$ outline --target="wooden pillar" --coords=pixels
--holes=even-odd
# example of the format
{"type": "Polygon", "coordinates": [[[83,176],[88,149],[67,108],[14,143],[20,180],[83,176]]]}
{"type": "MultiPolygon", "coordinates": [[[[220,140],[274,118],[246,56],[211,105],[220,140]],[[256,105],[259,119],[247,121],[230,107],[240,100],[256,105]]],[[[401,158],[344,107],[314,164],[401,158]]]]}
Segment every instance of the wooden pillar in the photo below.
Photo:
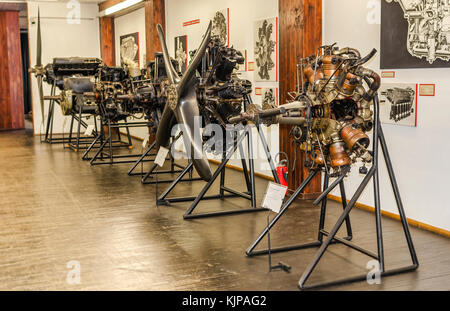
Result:
{"type": "Polygon", "coordinates": [[[101,57],[104,63],[108,66],[116,66],[115,51],[115,40],[114,21],[114,17],[101,17],[99,25],[100,25],[100,39],[101,57]]]}
{"type": "MultiPolygon", "coordinates": [[[[279,73],[280,103],[286,103],[288,92],[296,91],[296,65],[301,57],[305,57],[315,54],[316,50],[322,43],[322,0],[279,0],[279,73]]],[[[304,155],[297,150],[297,159],[294,171],[290,173],[289,182],[289,188],[293,190],[297,188],[307,175],[308,171],[304,166],[304,155]]],[[[280,125],[280,150],[287,153],[292,162],[295,157],[295,153],[292,142],[292,137],[289,136],[291,126],[280,125]]],[[[317,175],[304,192],[302,198],[308,199],[316,197],[321,191],[321,178],[317,175]]]]}
{"type": "Polygon", "coordinates": [[[22,62],[21,57],[20,31],[19,22],[19,11],[0,11],[0,102],[0,130],[24,129],[24,110],[23,87],[22,62]]]}
{"type": "Polygon", "coordinates": [[[161,52],[161,46],[157,32],[156,28],[157,24],[161,24],[165,32],[165,0],[149,0],[145,2],[145,18],[146,40],[146,58],[147,62],[153,60],[155,52],[161,52]]]}

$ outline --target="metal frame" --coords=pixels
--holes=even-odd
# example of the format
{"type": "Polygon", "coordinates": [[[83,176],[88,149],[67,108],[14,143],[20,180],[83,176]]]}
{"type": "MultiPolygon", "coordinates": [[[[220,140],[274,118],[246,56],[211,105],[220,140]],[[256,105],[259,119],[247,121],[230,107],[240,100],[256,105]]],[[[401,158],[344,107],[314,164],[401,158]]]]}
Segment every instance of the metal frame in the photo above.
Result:
{"type": "MultiPolygon", "coordinates": [[[[225,147],[222,153],[222,159],[221,163],[213,175],[211,179],[203,188],[198,196],[167,198],[169,194],[181,180],[193,167],[192,161],[157,200],[157,205],[170,205],[170,203],[185,202],[194,201],[184,215],[184,219],[192,219],[231,215],[264,211],[268,210],[264,208],[258,208],[256,204],[255,179],[253,153],[253,145],[251,131],[243,130],[238,136],[235,144],[232,149],[226,152],[225,147]],[[202,200],[222,199],[231,197],[240,197],[251,201],[251,208],[225,211],[219,211],[204,213],[200,213],[192,214],[195,209],[202,200]],[[240,192],[230,188],[225,185],[225,170],[227,164],[238,148],[241,155],[242,167],[247,189],[247,192],[240,192]],[[220,174],[220,186],[219,194],[206,196],[206,192],[208,191],[220,174]],[[247,140],[247,144],[249,159],[248,167],[245,158],[243,145],[245,137],[247,140]]],[[[279,181],[273,161],[265,138],[261,130],[260,124],[256,124],[257,130],[273,174],[275,180],[278,184],[279,181]]]]}
{"type": "MultiPolygon", "coordinates": [[[[163,180],[155,179],[157,180],[148,181],[148,179],[153,178],[153,176],[164,174],[170,174],[181,173],[185,167],[176,163],[175,162],[173,156],[169,154],[170,165],[170,169],[161,171],[157,170],[157,164],[153,164],[151,168],[145,174],[142,170],[138,173],[134,172],[135,169],[141,164],[142,164],[147,156],[153,156],[157,155],[149,153],[156,147],[156,140],[146,149],[138,160],[133,165],[128,172],[128,176],[141,176],[141,184],[152,184],[171,183],[175,180],[163,180]]],[[[180,182],[197,181],[201,180],[201,178],[193,178],[193,167],[189,172],[189,178],[180,180],[180,182]]],[[[179,137],[176,137],[178,138],[173,139],[169,147],[170,150],[171,147],[176,141],[179,137]]]]}
{"type": "MultiPolygon", "coordinates": [[[[89,124],[82,120],[82,113],[80,110],[78,113],[72,112],[71,115],[71,124],[69,133],[69,137],[53,137],[53,133],[54,109],[55,100],[51,99],[50,101],[46,123],[44,140],[40,141],[52,144],[71,144],[72,142],[73,129],[74,121],[78,122],[77,132],[76,139],[76,145],[74,145],[78,147],[73,149],[80,149],[80,145],[87,145],[91,143],[95,138],[97,134],[97,128],[93,132],[93,136],[87,137],[81,136],[81,126],[87,128],[89,124]]],[[[54,96],[56,91],[56,86],[52,84],[51,91],[51,96],[54,96]]]]}
{"type": "MultiPolygon", "coordinates": [[[[129,128],[140,127],[148,127],[150,122],[133,122],[113,123],[109,119],[105,121],[102,118],[101,127],[101,131],[86,150],[82,157],[83,160],[89,160],[91,165],[101,165],[128,164],[135,163],[137,157],[141,157],[141,154],[134,154],[120,155],[114,154],[114,147],[127,147],[132,148],[132,140],[129,128]],[[121,137],[120,130],[117,131],[119,144],[118,146],[113,146],[114,142],[112,138],[112,129],[119,129],[125,127],[127,132],[126,136],[129,142],[122,142],[121,137]],[[98,149],[93,157],[89,157],[89,153],[94,148],[98,149]],[[103,127],[104,125],[108,127],[108,136],[105,140],[105,135],[103,127]],[[98,148],[95,145],[100,144],[98,148]],[[106,152],[104,148],[108,148],[106,152]]],[[[144,159],[143,162],[151,161],[151,159],[144,159]]]]}
{"type": "MultiPolygon", "coordinates": [[[[347,204],[345,193],[343,178],[344,174],[330,186],[328,186],[329,176],[325,174],[324,189],[324,194],[313,203],[317,204],[322,201],[322,206],[318,234],[318,240],[315,242],[293,246],[281,247],[271,250],[272,253],[289,251],[309,248],[314,247],[320,247],[313,260],[308,266],[301,277],[298,285],[301,290],[310,289],[342,284],[366,280],[367,274],[342,279],[338,280],[310,285],[305,284],[324,254],[330,244],[339,243],[347,246],[379,261],[380,265],[380,276],[387,276],[412,271],[418,268],[419,264],[412,240],[394,172],[383,132],[379,118],[379,103],[377,94],[374,99],[374,110],[373,153],[373,161],[372,166],[351,199],[347,204]],[[389,270],[385,270],[384,252],[382,232],[380,199],[378,170],[379,170],[378,162],[379,148],[378,142],[380,143],[396,202],[402,226],[410,253],[412,264],[404,267],[389,270]],[[352,235],[349,217],[350,213],[364,189],[373,177],[376,224],[377,248],[377,253],[362,248],[350,242],[352,235]],[[330,232],[324,230],[325,213],[326,213],[327,194],[339,184],[340,188],[344,210],[340,217],[330,232]],[[344,238],[340,238],[335,236],[346,220],[348,237],[344,238]],[[326,240],[322,241],[324,236],[326,236],[326,240]]],[[[280,218],[296,198],[305,188],[320,169],[311,170],[307,177],[291,197],[284,205],[279,213],[246,251],[247,256],[255,256],[267,254],[267,250],[257,251],[254,250],[268,232],[280,218]]]]}

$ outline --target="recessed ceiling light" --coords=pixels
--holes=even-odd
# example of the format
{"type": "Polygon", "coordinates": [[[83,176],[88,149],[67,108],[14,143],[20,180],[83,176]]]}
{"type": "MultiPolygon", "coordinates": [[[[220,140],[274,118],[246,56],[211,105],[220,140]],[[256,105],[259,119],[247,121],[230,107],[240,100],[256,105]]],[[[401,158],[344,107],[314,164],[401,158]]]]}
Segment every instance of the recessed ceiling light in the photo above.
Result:
{"type": "Polygon", "coordinates": [[[143,1],[144,0],[126,0],[110,7],[104,10],[101,15],[110,15],[117,12],[125,9],[130,7],[143,1]]]}

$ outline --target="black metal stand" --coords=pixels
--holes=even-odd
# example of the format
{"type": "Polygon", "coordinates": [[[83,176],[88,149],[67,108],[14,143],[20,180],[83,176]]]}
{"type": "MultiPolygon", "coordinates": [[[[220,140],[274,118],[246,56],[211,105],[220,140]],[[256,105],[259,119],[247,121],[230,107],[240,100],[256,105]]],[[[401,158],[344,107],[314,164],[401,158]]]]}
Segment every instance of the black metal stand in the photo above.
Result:
{"type": "MultiPolygon", "coordinates": [[[[144,173],[143,171],[139,172],[134,172],[137,167],[145,162],[146,157],[151,156],[157,155],[150,152],[155,149],[156,145],[156,140],[148,147],[130,169],[127,174],[130,176],[141,176],[141,184],[154,184],[171,183],[175,180],[148,180],[153,178],[153,176],[163,174],[172,174],[181,173],[185,167],[176,163],[172,155],[169,153],[170,166],[170,170],[156,170],[157,164],[152,165],[148,172],[144,173]]],[[[193,178],[193,167],[189,172],[189,178],[185,178],[179,181],[181,182],[196,181],[201,180],[201,178],[193,178]]],[[[173,145],[178,138],[176,138],[172,141],[171,145],[173,145]]]]}
{"type": "MultiPolygon", "coordinates": [[[[86,150],[82,157],[83,160],[90,160],[90,165],[123,164],[128,164],[135,163],[137,157],[141,157],[141,154],[132,154],[120,155],[114,154],[114,148],[112,136],[112,129],[119,129],[117,132],[119,145],[115,147],[127,147],[132,148],[132,140],[129,128],[140,127],[148,127],[150,122],[133,122],[113,123],[113,125],[109,119],[102,122],[101,132],[86,150]],[[121,138],[120,128],[126,128],[128,142],[124,143],[121,138]],[[90,151],[95,148],[99,143],[100,145],[97,151],[91,159],[89,156],[90,151]],[[108,136],[105,140],[105,134],[103,129],[103,125],[108,126],[108,136]],[[105,148],[109,148],[106,151],[105,148]]],[[[151,161],[150,159],[145,159],[141,161],[146,162],[151,161]]]]}
{"type": "MultiPolygon", "coordinates": [[[[71,114],[71,124],[69,133],[69,137],[54,137],[53,130],[54,118],[54,114],[55,100],[51,98],[49,105],[47,118],[46,123],[44,140],[42,141],[51,144],[68,144],[69,148],[77,150],[81,148],[82,149],[81,145],[87,145],[91,143],[95,138],[97,134],[97,127],[93,132],[93,136],[81,136],[81,127],[87,129],[88,125],[82,118],[82,112],[81,107],[79,113],[73,112],[71,114]],[[75,145],[72,141],[73,137],[73,131],[74,121],[77,121],[78,126],[76,134],[76,141],[75,145]]],[[[52,84],[51,92],[51,96],[54,96],[56,91],[56,86],[52,84]]]]}
{"type": "Polygon", "coordinates": [[[277,270],[279,269],[288,273],[290,273],[291,268],[292,267],[280,261],[278,264],[279,265],[273,266],[272,263],[272,253],[270,233],[270,227],[269,229],[270,223],[270,211],[268,211],[267,218],[267,226],[268,230],[267,234],[268,248],[268,258],[269,268],[269,272],[272,272],[273,270],[277,270]]]}
{"type": "MultiPolygon", "coordinates": [[[[253,146],[251,132],[244,130],[238,134],[236,142],[231,150],[226,152],[225,147],[222,156],[222,161],[210,180],[203,188],[198,196],[171,198],[167,198],[168,194],[173,190],[178,183],[193,167],[192,161],[188,165],[163,194],[158,198],[157,205],[168,205],[171,203],[194,201],[184,215],[184,219],[191,219],[230,215],[266,211],[264,208],[257,208],[256,204],[255,179],[253,153],[253,146]],[[218,211],[214,212],[193,214],[193,212],[200,202],[200,201],[205,200],[230,198],[231,197],[240,197],[251,201],[251,208],[225,211],[218,211]],[[246,182],[247,192],[240,192],[230,188],[225,185],[225,172],[226,166],[229,161],[238,148],[240,152],[244,177],[246,182]],[[219,176],[220,175],[220,189],[217,195],[206,196],[207,192],[219,176]],[[248,167],[245,158],[243,143],[245,138],[247,138],[248,156],[249,154],[248,167]]],[[[271,168],[274,179],[278,184],[279,181],[273,161],[265,138],[261,130],[261,126],[257,123],[256,127],[267,158],[271,168]]]]}
{"type": "MultiPolygon", "coordinates": [[[[324,283],[320,283],[312,285],[305,285],[305,284],[327,249],[330,244],[336,243],[340,243],[362,253],[379,261],[380,265],[380,276],[387,276],[412,271],[418,268],[419,264],[412,240],[391,161],[381,125],[379,119],[379,107],[378,96],[374,97],[374,119],[375,121],[373,139],[373,163],[371,168],[347,205],[343,179],[346,172],[335,181],[330,187],[328,185],[329,177],[326,173],[324,183],[324,194],[315,201],[315,205],[322,201],[322,206],[318,234],[318,241],[294,246],[280,247],[272,250],[272,253],[289,251],[309,248],[314,247],[320,247],[313,261],[307,268],[300,279],[299,284],[299,289],[309,289],[366,280],[367,274],[324,283]],[[379,167],[378,159],[379,147],[378,142],[380,143],[388,171],[391,184],[394,193],[399,214],[412,261],[412,265],[395,269],[385,270],[383,241],[382,234],[381,214],[378,171],[379,167]],[[377,253],[362,248],[350,242],[352,234],[350,224],[349,215],[366,186],[373,177],[376,224],[377,248],[377,253]],[[326,209],[327,194],[339,184],[340,188],[344,210],[342,214],[330,232],[324,231],[324,225],[326,209]],[[346,222],[348,238],[340,238],[335,236],[345,221],[346,222]],[[324,242],[323,236],[327,237],[324,242]]],[[[249,248],[246,252],[248,256],[255,256],[267,254],[267,250],[255,251],[254,250],[268,232],[275,224],[300,193],[302,192],[312,179],[320,170],[316,169],[311,171],[309,175],[282,208],[280,212],[249,248]]]]}

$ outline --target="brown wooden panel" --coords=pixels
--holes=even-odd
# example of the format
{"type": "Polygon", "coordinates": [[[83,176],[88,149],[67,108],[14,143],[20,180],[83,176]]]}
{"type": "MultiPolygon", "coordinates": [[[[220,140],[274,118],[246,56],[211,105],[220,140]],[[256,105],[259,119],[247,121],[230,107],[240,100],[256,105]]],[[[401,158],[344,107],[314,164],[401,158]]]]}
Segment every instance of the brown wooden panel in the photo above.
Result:
{"type": "Polygon", "coordinates": [[[98,4],[99,8],[99,12],[106,10],[106,9],[115,5],[121,2],[126,1],[124,0],[107,0],[98,4]]]}
{"type": "Polygon", "coordinates": [[[115,42],[114,21],[114,17],[100,17],[100,37],[101,57],[104,63],[109,66],[115,66],[116,59],[115,58],[115,42]]]}
{"type": "MultiPolygon", "coordinates": [[[[305,57],[315,53],[316,49],[321,45],[322,37],[322,0],[279,0],[279,71],[280,79],[279,83],[280,93],[280,103],[286,103],[288,92],[295,91],[296,87],[296,65],[301,57],[305,57]]],[[[298,152],[296,162],[295,169],[291,171],[289,178],[289,189],[296,189],[305,178],[308,172],[304,167],[304,155],[298,152]]],[[[292,164],[295,157],[295,151],[292,143],[292,139],[289,135],[291,128],[290,126],[280,126],[280,150],[287,153],[292,164]]],[[[321,190],[321,179],[318,175],[305,190],[304,198],[315,197],[321,190]]]]}
{"type": "Polygon", "coordinates": [[[20,39],[19,12],[15,11],[0,11],[0,44],[2,48],[0,50],[0,129],[24,129],[24,110],[23,85],[21,51],[20,39]]]}
{"type": "Polygon", "coordinates": [[[146,45],[146,58],[147,62],[154,59],[154,52],[161,52],[161,45],[158,36],[156,28],[157,24],[161,24],[165,31],[165,0],[150,0],[145,2],[145,11],[146,45]]]}

